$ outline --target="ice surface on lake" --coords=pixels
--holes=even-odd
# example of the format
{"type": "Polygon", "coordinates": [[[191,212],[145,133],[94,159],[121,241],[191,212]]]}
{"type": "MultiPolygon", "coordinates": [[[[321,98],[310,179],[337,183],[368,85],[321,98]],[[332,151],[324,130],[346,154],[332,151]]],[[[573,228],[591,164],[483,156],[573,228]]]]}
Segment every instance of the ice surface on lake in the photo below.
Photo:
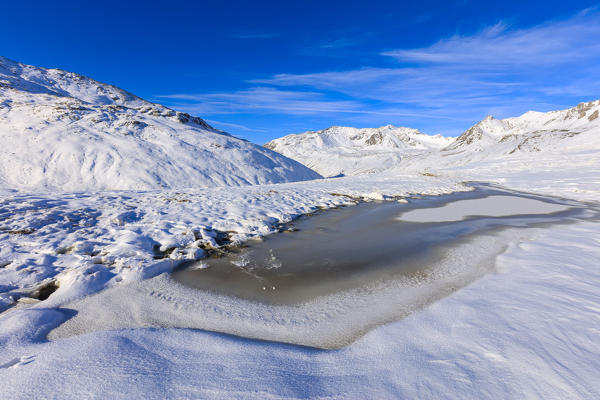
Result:
{"type": "Polygon", "coordinates": [[[460,221],[472,216],[501,217],[515,215],[534,215],[554,213],[567,210],[569,206],[562,204],[551,203],[530,198],[501,195],[495,195],[484,198],[464,200],[449,203],[440,207],[417,209],[406,212],[401,214],[397,219],[407,222],[443,222],[460,221]]]}
{"type": "MultiPolygon", "coordinates": [[[[389,226],[400,226],[393,218],[398,208],[420,206],[419,201],[410,206],[393,202],[358,206],[306,218],[298,232],[283,233],[249,246],[246,253],[204,260],[202,269],[184,270],[175,274],[175,279],[166,275],[124,286],[118,286],[66,306],[77,311],[76,316],[54,330],[49,337],[53,340],[106,329],[148,327],[194,328],[222,332],[241,336],[329,349],[346,346],[375,327],[400,319],[465,286],[494,269],[494,258],[515,240],[526,240],[530,234],[526,226],[589,217],[587,209],[565,206],[564,213],[542,216],[507,217],[489,222],[487,217],[426,227],[422,224],[406,223],[404,229],[388,230],[389,226]],[[421,251],[402,257],[407,250],[404,240],[411,247],[422,247],[421,251]],[[352,247],[361,262],[343,256],[352,247]],[[288,249],[277,257],[273,249],[288,249]],[[298,235],[297,248],[293,249],[294,235],[298,235]],[[278,267],[273,269],[273,259],[277,259],[278,267]],[[387,215],[390,220],[387,225],[383,221],[387,215]],[[426,242],[426,237],[437,239],[426,242]]],[[[426,204],[441,204],[449,199],[437,198],[419,200],[426,204]]],[[[471,192],[449,196],[453,200],[466,196],[482,196],[483,193],[471,192]]]]}

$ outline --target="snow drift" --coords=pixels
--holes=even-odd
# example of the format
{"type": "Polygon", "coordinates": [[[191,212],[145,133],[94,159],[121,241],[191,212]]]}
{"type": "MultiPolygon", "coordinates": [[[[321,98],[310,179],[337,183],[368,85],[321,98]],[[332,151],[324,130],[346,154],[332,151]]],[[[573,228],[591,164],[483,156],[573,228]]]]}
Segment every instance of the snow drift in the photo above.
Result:
{"type": "Polygon", "coordinates": [[[57,69],[45,69],[19,63],[0,57],[0,147],[0,187],[24,190],[58,190],[71,191],[176,188],[275,183],[319,178],[318,174],[300,164],[277,153],[214,129],[203,120],[144,100],[116,87],[101,83],[81,75],[57,69]]]}

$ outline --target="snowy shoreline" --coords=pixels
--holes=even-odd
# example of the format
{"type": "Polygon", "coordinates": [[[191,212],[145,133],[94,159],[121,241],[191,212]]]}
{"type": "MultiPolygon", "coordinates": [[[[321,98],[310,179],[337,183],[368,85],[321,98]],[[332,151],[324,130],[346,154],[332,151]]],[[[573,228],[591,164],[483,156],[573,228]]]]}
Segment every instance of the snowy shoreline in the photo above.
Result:
{"type": "Polygon", "coordinates": [[[227,188],[223,187],[194,190],[178,190],[143,192],[108,192],[69,194],[28,194],[14,193],[2,199],[0,211],[3,221],[0,237],[0,261],[5,265],[0,271],[1,288],[0,303],[6,308],[15,304],[16,297],[25,295],[44,282],[56,280],[59,287],[50,300],[57,305],[122,282],[139,281],[173,269],[179,261],[202,258],[206,247],[218,247],[216,237],[218,232],[229,232],[231,241],[235,243],[274,232],[279,224],[287,222],[301,214],[342,205],[355,204],[356,199],[378,200],[416,195],[436,195],[472,189],[453,180],[432,177],[379,175],[281,184],[227,188]]]}
{"type": "Polygon", "coordinates": [[[518,240],[496,259],[496,271],[409,317],[374,330],[352,345],[336,351],[321,351],[269,342],[250,340],[206,331],[183,329],[128,329],[101,331],[51,342],[45,340],[46,333],[73,315],[68,309],[32,308],[4,315],[0,327],[0,342],[5,350],[0,361],[0,375],[6,384],[2,395],[8,398],[24,398],[41,392],[73,399],[90,394],[114,398],[162,398],[166,392],[176,397],[231,398],[362,398],[366,397],[437,398],[448,396],[470,398],[595,398],[600,392],[597,376],[600,366],[596,340],[600,330],[599,303],[600,223],[584,222],[551,229],[537,229],[527,241],[518,240]]]}
{"type": "MultiPolygon", "coordinates": [[[[418,174],[405,175],[375,174],[359,176],[282,184],[180,190],[29,194],[5,191],[0,201],[0,215],[3,221],[0,232],[0,312],[16,305],[28,306],[35,301],[30,294],[48,283],[56,283],[59,287],[50,300],[56,306],[124,282],[136,282],[170,271],[183,261],[202,259],[206,254],[206,250],[220,247],[220,235],[226,234],[230,243],[239,244],[246,240],[276,232],[280,226],[304,214],[363,201],[393,199],[415,196],[446,194],[474,189],[467,183],[460,183],[460,179],[418,174]]],[[[580,202],[597,198],[598,191],[586,192],[578,188],[592,183],[582,179],[552,193],[566,199],[576,197],[580,202]]],[[[520,189],[519,173],[494,180],[520,189]]],[[[546,195],[549,191],[541,184],[539,188],[530,184],[528,193],[546,195]]],[[[543,184],[548,181],[544,173],[536,181],[543,184]]]]}
{"type": "MultiPolygon", "coordinates": [[[[186,256],[186,251],[171,251],[172,259],[155,260],[154,245],[187,249],[197,241],[192,228],[200,228],[202,240],[214,239],[207,228],[236,232],[236,240],[267,234],[281,221],[287,221],[299,213],[356,202],[349,197],[369,199],[471,190],[457,179],[418,175],[377,175],[288,184],[198,190],[48,195],[11,194],[11,201],[2,201],[2,212],[13,216],[11,229],[37,228],[31,234],[3,236],[1,258],[14,261],[0,270],[2,282],[13,284],[17,293],[46,279],[60,278],[61,286],[48,300],[26,308],[15,308],[0,315],[0,343],[6,350],[0,361],[0,377],[7,383],[4,395],[18,398],[40,392],[61,394],[66,384],[73,399],[89,393],[116,398],[135,397],[158,398],[169,391],[177,397],[300,398],[307,394],[314,398],[415,397],[443,397],[451,387],[454,395],[466,397],[589,398],[598,393],[594,371],[600,370],[595,340],[600,329],[597,264],[600,260],[600,223],[588,222],[537,230],[528,242],[515,238],[509,249],[496,258],[497,273],[489,274],[403,320],[376,328],[351,346],[330,353],[196,330],[176,329],[131,329],[103,331],[47,342],[47,333],[74,314],[60,305],[118,285],[117,281],[135,283],[167,271],[186,256]],[[107,369],[105,375],[95,374],[95,364],[107,369]],[[99,245],[108,254],[91,256],[99,245]],[[54,248],[72,248],[58,255],[54,248]],[[115,384],[106,388],[105,379],[115,384]],[[423,370],[429,376],[422,382],[423,370]]],[[[568,198],[571,193],[585,194],[584,200],[598,199],[597,193],[578,189],[593,188],[585,175],[554,193],[568,198]]],[[[549,174],[529,181],[528,192],[545,194],[549,174]]]]}

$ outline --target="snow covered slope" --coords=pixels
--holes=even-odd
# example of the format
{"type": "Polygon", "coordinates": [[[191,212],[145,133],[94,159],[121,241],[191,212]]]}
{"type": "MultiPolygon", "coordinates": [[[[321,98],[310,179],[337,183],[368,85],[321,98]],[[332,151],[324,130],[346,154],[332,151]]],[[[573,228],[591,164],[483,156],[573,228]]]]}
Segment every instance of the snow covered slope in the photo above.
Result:
{"type": "Polygon", "coordinates": [[[442,150],[443,155],[461,154],[461,163],[484,158],[512,155],[521,156],[525,153],[533,153],[557,151],[562,153],[593,148],[600,149],[600,100],[580,104],[573,108],[545,113],[530,111],[518,117],[499,120],[489,116],[463,133],[449,146],[442,150]]]}
{"type": "Polygon", "coordinates": [[[58,190],[73,191],[175,188],[275,183],[319,178],[318,174],[300,164],[277,153],[214,129],[201,119],[144,100],[118,88],[77,74],[55,69],[40,68],[22,64],[0,57],[0,170],[0,187],[24,190],[58,190]]]}
{"type": "Polygon", "coordinates": [[[450,144],[453,139],[443,137],[439,135],[432,136],[424,134],[414,129],[389,125],[384,127],[359,129],[355,128],[334,126],[324,130],[289,135],[266,143],[265,146],[300,162],[325,176],[346,175],[353,175],[381,171],[396,166],[406,154],[420,153],[434,149],[439,149],[450,144]]]}
{"type": "Polygon", "coordinates": [[[509,183],[512,189],[530,190],[534,181],[537,190],[549,194],[561,193],[570,198],[587,198],[598,200],[598,195],[594,188],[600,187],[600,117],[600,100],[595,100],[569,109],[544,113],[536,112],[528,112],[519,117],[499,120],[489,116],[463,133],[449,146],[439,151],[405,157],[400,166],[390,172],[399,173],[416,172],[459,177],[464,180],[495,182],[502,185],[509,183]],[[582,185],[576,183],[584,180],[588,183],[582,185]]]}
{"type": "Polygon", "coordinates": [[[423,134],[414,129],[389,126],[372,129],[363,129],[335,127],[320,131],[289,135],[269,142],[265,146],[301,162],[325,176],[341,174],[352,175],[390,170],[438,171],[465,167],[471,175],[480,169],[478,163],[488,163],[492,169],[507,163],[518,163],[539,169],[551,165],[557,167],[577,157],[600,162],[600,100],[595,100],[569,109],[544,113],[531,111],[517,117],[500,120],[488,116],[456,138],[448,138],[423,134]]]}

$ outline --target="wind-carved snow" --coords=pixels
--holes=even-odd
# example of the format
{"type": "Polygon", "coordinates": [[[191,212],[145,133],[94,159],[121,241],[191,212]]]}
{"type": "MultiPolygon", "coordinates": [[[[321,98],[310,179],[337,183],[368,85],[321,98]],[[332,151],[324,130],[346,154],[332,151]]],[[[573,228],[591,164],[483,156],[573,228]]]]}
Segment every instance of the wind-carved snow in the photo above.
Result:
{"type": "Polygon", "coordinates": [[[432,149],[439,149],[451,143],[452,139],[438,135],[432,136],[424,134],[415,129],[389,125],[378,128],[366,128],[362,129],[335,126],[321,131],[311,131],[299,134],[293,134],[268,142],[265,146],[304,164],[325,176],[352,175],[382,171],[398,164],[405,155],[432,149]]]}
{"type": "Polygon", "coordinates": [[[120,89],[77,74],[55,69],[45,69],[22,64],[0,57],[0,138],[5,145],[0,147],[0,185],[21,190],[56,190],[69,191],[177,188],[275,183],[320,178],[318,174],[297,162],[265,148],[216,130],[201,119],[151,103],[120,89]]]}
{"type": "Polygon", "coordinates": [[[75,314],[69,309],[31,308],[1,316],[0,337],[3,393],[7,398],[34,397],[40,393],[75,399],[95,394],[109,398],[141,397],[151,399],[170,397],[266,399],[345,398],[502,398],[587,399],[596,398],[600,388],[597,376],[600,360],[597,344],[600,296],[598,292],[599,223],[591,222],[537,230],[529,241],[514,244],[496,260],[496,271],[405,319],[375,329],[352,345],[336,351],[325,351],[264,341],[249,340],[207,331],[186,329],[132,329],[104,331],[48,342],[44,339],[47,333],[75,314]]]}

